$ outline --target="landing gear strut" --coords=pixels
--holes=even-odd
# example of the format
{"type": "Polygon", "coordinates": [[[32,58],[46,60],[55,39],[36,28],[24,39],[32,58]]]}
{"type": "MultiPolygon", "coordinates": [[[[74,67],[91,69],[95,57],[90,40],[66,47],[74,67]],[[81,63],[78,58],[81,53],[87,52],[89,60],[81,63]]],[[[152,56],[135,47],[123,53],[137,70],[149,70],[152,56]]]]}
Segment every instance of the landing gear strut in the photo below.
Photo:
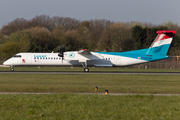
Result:
{"type": "Polygon", "coordinates": [[[15,71],[14,70],[13,66],[11,66],[11,72],[15,71]]]}
{"type": "Polygon", "coordinates": [[[87,62],[83,63],[85,64],[81,63],[84,68],[84,72],[89,72],[89,68],[87,66],[87,62]]]}

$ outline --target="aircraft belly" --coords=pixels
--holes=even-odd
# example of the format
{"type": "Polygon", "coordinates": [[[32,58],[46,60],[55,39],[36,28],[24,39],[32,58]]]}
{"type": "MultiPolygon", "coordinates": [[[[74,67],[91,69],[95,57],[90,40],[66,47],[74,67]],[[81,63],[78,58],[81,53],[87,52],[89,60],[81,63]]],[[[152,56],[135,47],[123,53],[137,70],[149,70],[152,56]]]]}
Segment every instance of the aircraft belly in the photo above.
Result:
{"type": "MultiPolygon", "coordinates": [[[[88,66],[113,66],[113,63],[112,65],[111,61],[100,59],[102,60],[88,60],[86,61],[88,66]]],[[[82,66],[82,64],[80,63],[84,63],[86,62],[79,62],[79,60],[72,60],[68,62],[74,66],[82,66]]]]}
{"type": "Polygon", "coordinates": [[[104,66],[105,67],[109,67],[114,65],[110,62],[112,61],[105,60],[101,59],[103,60],[91,60],[87,62],[87,64],[92,66],[103,67],[104,66]]]}
{"type": "Polygon", "coordinates": [[[144,63],[149,61],[138,59],[126,57],[121,57],[121,61],[119,65],[120,66],[125,66],[130,65],[144,63]]]}
{"type": "Polygon", "coordinates": [[[48,61],[44,60],[35,60],[33,63],[33,65],[45,65],[49,66],[54,65],[60,66],[61,65],[72,65],[72,64],[66,61],[56,60],[46,60],[48,61]]]}

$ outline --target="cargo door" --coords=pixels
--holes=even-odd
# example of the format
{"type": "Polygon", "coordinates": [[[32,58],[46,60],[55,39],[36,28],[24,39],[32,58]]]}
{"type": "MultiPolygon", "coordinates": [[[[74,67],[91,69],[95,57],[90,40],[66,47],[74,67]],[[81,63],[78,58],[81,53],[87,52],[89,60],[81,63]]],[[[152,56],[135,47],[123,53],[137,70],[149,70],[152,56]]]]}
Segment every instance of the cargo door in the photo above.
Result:
{"type": "Polygon", "coordinates": [[[121,57],[119,56],[117,56],[116,60],[116,64],[117,66],[121,65],[121,57]]]}

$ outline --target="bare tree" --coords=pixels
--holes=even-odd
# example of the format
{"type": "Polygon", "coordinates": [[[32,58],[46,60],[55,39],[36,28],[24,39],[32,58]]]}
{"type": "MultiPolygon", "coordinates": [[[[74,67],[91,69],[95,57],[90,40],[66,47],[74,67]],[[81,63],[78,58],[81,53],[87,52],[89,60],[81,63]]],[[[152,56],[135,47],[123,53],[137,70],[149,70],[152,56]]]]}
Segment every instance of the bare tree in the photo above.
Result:
{"type": "Polygon", "coordinates": [[[80,25],[80,21],[73,18],[65,17],[58,17],[56,16],[51,19],[54,26],[54,27],[59,26],[63,26],[65,30],[65,31],[70,30],[72,30],[79,29],[80,25]]]}
{"type": "Polygon", "coordinates": [[[125,42],[127,40],[131,39],[131,28],[127,27],[127,25],[126,24],[117,22],[118,23],[112,24],[108,27],[108,28],[103,31],[102,35],[98,44],[98,48],[101,50],[110,51],[122,51],[123,49],[123,42],[125,42]]]}
{"type": "Polygon", "coordinates": [[[1,30],[0,33],[0,34],[9,35],[14,32],[19,31],[24,29],[23,26],[26,22],[27,21],[23,18],[18,18],[16,19],[11,22],[7,24],[9,25],[4,25],[1,30]]]}
{"type": "Polygon", "coordinates": [[[42,27],[46,28],[51,31],[52,31],[54,27],[53,22],[49,16],[47,15],[39,15],[41,16],[36,16],[31,20],[27,21],[26,24],[25,23],[23,27],[25,28],[25,29],[38,27],[42,27]]]}

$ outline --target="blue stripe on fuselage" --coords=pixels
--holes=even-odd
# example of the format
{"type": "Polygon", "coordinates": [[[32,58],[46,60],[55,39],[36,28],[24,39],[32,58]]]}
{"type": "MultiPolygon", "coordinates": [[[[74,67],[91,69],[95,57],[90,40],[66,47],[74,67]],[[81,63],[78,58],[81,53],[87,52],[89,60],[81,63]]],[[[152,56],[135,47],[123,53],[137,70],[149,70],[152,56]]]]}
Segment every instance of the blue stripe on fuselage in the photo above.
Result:
{"type": "Polygon", "coordinates": [[[149,61],[161,60],[162,59],[168,58],[169,57],[165,55],[164,56],[162,52],[164,51],[166,52],[170,45],[168,44],[165,45],[156,47],[155,49],[161,48],[162,49],[161,52],[159,50],[158,52],[154,51],[150,52],[154,54],[146,54],[148,50],[152,49],[153,48],[149,48],[137,50],[124,52],[95,52],[97,53],[107,55],[121,56],[126,57],[137,59],[149,61]]]}

